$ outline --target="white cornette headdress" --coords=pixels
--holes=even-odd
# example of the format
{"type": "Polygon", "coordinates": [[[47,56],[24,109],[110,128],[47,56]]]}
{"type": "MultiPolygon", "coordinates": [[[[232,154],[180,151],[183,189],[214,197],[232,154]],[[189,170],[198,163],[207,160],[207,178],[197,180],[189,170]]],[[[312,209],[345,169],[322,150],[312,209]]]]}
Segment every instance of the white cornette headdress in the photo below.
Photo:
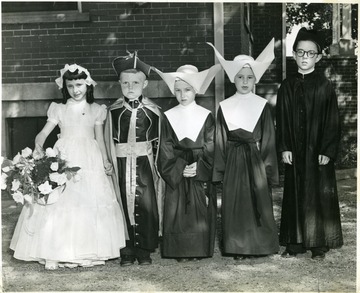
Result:
{"type": "Polygon", "coordinates": [[[234,83],[234,79],[237,73],[247,64],[251,67],[256,79],[256,83],[258,83],[262,76],[275,58],[274,51],[274,38],[273,38],[258,57],[257,57],[255,61],[252,57],[245,55],[240,55],[235,57],[233,61],[225,60],[222,56],[211,43],[207,42],[214,50],[214,52],[229,78],[232,83],[234,83]]]}
{"type": "Polygon", "coordinates": [[[63,75],[68,71],[72,72],[72,73],[78,70],[78,73],[84,72],[87,76],[87,77],[85,80],[86,84],[96,86],[97,84],[91,77],[89,72],[88,71],[88,70],[83,67],[76,64],[71,64],[73,65],[66,64],[64,68],[60,70],[60,77],[55,80],[56,83],[59,87],[59,89],[62,89],[63,85],[63,75]]]}
{"type": "Polygon", "coordinates": [[[176,72],[164,73],[159,70],[155,68],[154,69],[161,77],[166,83],[173,95],[174,93],[174,86],[176,80],[180,79],[184,81],[193,87],[196,93],[200,94],[204,94],[215,76],[221,69],[220,64],[216,64],[209,68],[200,72],[198,70],[196,66],[190,65],[184,65],[178,68],[176,72]]]}

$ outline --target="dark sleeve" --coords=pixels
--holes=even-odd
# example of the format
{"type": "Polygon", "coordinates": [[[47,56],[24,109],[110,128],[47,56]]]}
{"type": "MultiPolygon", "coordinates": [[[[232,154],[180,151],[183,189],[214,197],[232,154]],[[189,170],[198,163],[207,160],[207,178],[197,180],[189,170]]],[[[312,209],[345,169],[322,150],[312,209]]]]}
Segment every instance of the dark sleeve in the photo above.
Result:
{"type": "Polygon", "coordinates": [[[223,180],[226,162],[226,144],[227,140],[226,123],[224,119],[221,107],[219,107],[216,122],[215,146],[214,168],[213,169],[213,182],[219,182],[223,180]]]}
{"type": "Polygon", "coordinates": [[[340,123],[338,106],[337,97],[335,91],[332,86],[330,82],[328,82],[325,91],[325,97],[328,97],[325,104],[325,112],[323,125],[322,136],[319,141],[320,141],[320,147],[319,154],[324,155],[334,160],[337,154],[340,137],[340,123]]]}
{"type": "Polygon", "coordinates": [[[212,174],[214,159],[214,140],[215,122],[212,114],[210,113],[207,118],[204,125],[204,130],[203,145],[202,152],[198,155],[197,166],[197,173],[194,179],[200,181],[210,181],[212,178],[212,174]]]}
{"type": "Polygon", "coordinates": [[[172,188],[175,189],[180,183],[183,179],[183,171],[186,165],[188,164],[187,161],[178,156],[174,150],[175,145],[177,139],[168,120],[164,114],[163,117],[161,127],[160,145],[158,161],[157,163],[159,172],[164,181],[172,188]]]}
{"type": "Polygon", "coordinates": [[[291,141],[291,130],[290,128],[292,124],[291,119],[292,112],[290,108],[290,102],[289,96],[292,92],[289,92],[287,84],[285,80],[281,85],[279,89],[277,94],[276,113],[276,145],[278,153],[281,153],[285,151],[292,151],[291,144],[290,139],[291,141]]]}
{"type": "Polygon", "coordinates": [[[266,173],[268,180],[268,184],[275,185],[279,183],[278,165],[276,149],[275,140],[275,130],[273,120],[270,109],[268,104],[266,104],[261,117],[262,134],[261,141],[260,149],[262,158],[265,165],[266,173]]]}

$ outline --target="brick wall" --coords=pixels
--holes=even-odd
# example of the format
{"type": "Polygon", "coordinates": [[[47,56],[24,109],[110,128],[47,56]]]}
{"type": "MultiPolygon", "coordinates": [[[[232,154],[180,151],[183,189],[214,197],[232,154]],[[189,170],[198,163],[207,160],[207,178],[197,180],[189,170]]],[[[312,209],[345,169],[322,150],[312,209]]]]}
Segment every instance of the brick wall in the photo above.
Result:
{"type": "Polygon", "coordinates": [[[269,68],[269,69],[264,75],[261,80],[262,83],[276,83],[282,80],[282,9],[282,3],[254,3],[251,7],[251,25],[254,38],[254,56],[257,57],[262,51],[272,38],[275,38],[275,59],[269,68]]]}
{"type": "MultiPolygon", "coordinates": [[[[90,21],[25,24],[3,24],[2,31],[3,83],[53,82],[63,64],[76,62],[89,69],[96,81],[112,81],[116,79],[111,68],[111,61],[118,56],[125,55],[127,50],[132,51],[137,50],[141,59],[163,71],[171,71],[186,63],[193,64],[201,70],[213,65],[214,55],[212,50],[205,42],[214,42],[213,19],[213,3],[161,3],[151,2],[140,5],[133,2],[83,2],[83,11],[90,13],[90,21]]],[[[281,39],[281,4],[251,4],[246,8],[244,3],[224,3],[224,36],[225,58],[232,59],[239,54],[249,54],[249,44],[250,36],[245,25],[246,20],[243,16],[245,9],[249,9],[251,16],[248,22],[249,27],[253,33],[255,58],[272,38],[281,39]],[[263,23],[271,23],[271,30],[265,29],[263,23]]],[[[281,77],[281,49],[277,45],[276,62],[264,76],[262,82],[273,83],[275,78],[281,77]]],[[[160,79],[156,74],[152,74],[149,79],[160,79]]]]}
{"type": "MultiPolygon", "coordinates": [[[[141,59],[165,72],[172,71],[186,63],[195,65],[201,70],[209,67],[214,64],[214,52],[205,42],[214,42],[213,19],[213,3],[193,2],[82,2],[84,12],[89,13],[90,21],[22,24],[2,24],[2,84],[53,83],[64,64],[77,62],[90,70],[94,79],[99,82],[111,83],[117,80],[110,63],[115,57],[126,54],[126,50],[132,51],[137,50],[141,59]]],[[[242,3],[230,2],[224,4],[224,37],[225,59],[231,59],[240,54],[248,54],[250,35],[246,23],[250,29],[254,41],[252,55],[256,58],[273,36],[275,39],[275,60],[261,80],[262,85],[257,87],[258,93],[265,97],[276,97],[276,89],[282,78],[282,45],[281,41],[282,19],[282,3],[242,3]],[[243,15],[247,8],[251,16],[247,23],[243,15]]],[[[356,62],[355,58],[324,58],[319,65],[333,77],[338,95],[345,137],[356,137],[357,103],[357,87],[356,62]]],[[[225,83],[225,96],[233,95],[235,88],[226,78],[225,83]]],[[[161,100],[165,110],[172,106],[174,101],[161,100]]],[[[204,104],[213,109],[211,96],[204,104]]],[[[160,77],[152,73],[149,80],[158,81],[160,77]]],[[[287,62],[288,73],[292,70],[293,62],[287,62]]],[[[111,87],[107,86],[104,92],[108,93],[111,87]]],[[[55,97],[46,97],[47,103],[55,97]]]]}
{"type": "MultiPolygon", "coordinates": [[[[213,42],[213,3],[147,3],[140,5],[133,2],[83,2],[83,12],[90,12],[90,21],[28,24],[3,24],[2,33],[3,83],[53,82],[61,68],[67,63],[78,63],[89,69],[94,79],[98,81],[111,81],[116,79],[111,66],[111,61],[118,56],[126,55],[126,50],[132,51],[138,50],[140,58],[164,71],[173,70],[185,63],[190,63],[203,69],[213,64],[213,54],[211,49],[205,42],[213,42]]],[[[158,79],[158,75],[154,74],[151,78],[158,79]]]]}

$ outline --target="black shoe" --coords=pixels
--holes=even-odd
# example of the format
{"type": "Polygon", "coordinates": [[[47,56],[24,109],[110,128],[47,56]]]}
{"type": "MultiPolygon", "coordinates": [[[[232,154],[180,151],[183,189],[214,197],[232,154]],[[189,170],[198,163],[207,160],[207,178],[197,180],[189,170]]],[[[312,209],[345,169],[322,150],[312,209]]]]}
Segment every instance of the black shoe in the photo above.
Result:
{"type": "Polygon", "coordinates": [[[192,258],[188,258],[188,261],[194,262],[202,260],[199,258],[194,257],[192,258]]]}
{"type": "Polygon", "coordinates": [[[139,265],[151,265],[152,263],[152,259],[150,257],[140,258],[139,257],[137,258],[139,265]]]}
{"type": "Polygon", "coordinates": [[[244,260],[248,258],[250,258],[250,256],[242,255],[236,255],[238,256],[234,256],[234,260],[239,261],[244,260]]]}
{"type": "Polygon", "coordinates": [[[296,257],[297,255],[297,253],[287,250],[285,250],[281,255],[281,257],[286,258],[296,257]]]}
{"type": "Polygon", "coordinates": [[[176,258],[177,262],[182,263],[187,262],[190,260],[187,258],[177,258],[177,260],[176,258]]]}
{"type": "Polygon", "coordinates": [[[135,257],[130,255],[124,255],[121,257],[120,266],[128,266],[133,265],[135,261],[135,257]]]}
{"type": "Polygon", "coordinates": [[[316,251],[312,251],[312,255],[311,258],[315,260],[321,260],[325,258],[325,252],[320,250],[314,250],[316,251]]]}

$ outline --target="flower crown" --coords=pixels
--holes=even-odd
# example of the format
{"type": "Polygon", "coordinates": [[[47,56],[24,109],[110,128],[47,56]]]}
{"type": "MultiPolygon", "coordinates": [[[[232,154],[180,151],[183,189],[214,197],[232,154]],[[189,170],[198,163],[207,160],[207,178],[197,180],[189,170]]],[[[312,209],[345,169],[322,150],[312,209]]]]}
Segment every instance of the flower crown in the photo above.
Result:
{"type": "Polygon", "coordinates": [[[78,70],[78,73],[84,72],[87,76],[86,80],[85,78],[85,82],[87,85],[91,85],[96,86],[97,84],[91,77],[89,72],[88,71],[88,70],[83,67],[76,64],[71,64],[73,65],[66,64],[64,68],[60,70],[60,77],[55,80],[56,83],[59,87],[59,89],[62,89],[63,85],[63,75],[68,71],[72,72],[72,73],[78,70]]]}

